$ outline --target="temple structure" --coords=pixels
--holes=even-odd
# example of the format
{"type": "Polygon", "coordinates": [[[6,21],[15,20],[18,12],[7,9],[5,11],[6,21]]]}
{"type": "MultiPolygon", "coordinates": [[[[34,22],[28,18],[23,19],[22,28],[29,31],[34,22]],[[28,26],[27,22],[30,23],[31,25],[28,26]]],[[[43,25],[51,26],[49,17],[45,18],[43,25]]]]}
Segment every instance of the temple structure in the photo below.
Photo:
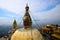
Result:
{"type": "Polygon", "coordinates": [[[32,27],[32,22],[29,12],[29,7],[30,6],[26,5],[25,10],[26,10],[25,14],[23,18],[23,21],[24,27],[16,30],[14,34],[11,36],[11,40],[44,40],[44,39],[41,34],[38,30],[39,29],[33,28],[32,27]]]}
{"type": "Polygon", "coordinates": [[[29,8],[28,3],[25,8],[26,11],[24,16],[23,21],[24,27],[25,29],[33,27],[32,26],[32,22],[29,12],[29,8]]]}
{"type": "Polygon", "coordinates": [[[8,33],[7,40],[11,40],[11,37],[13,34],[17,29],[17,23],[15,19],[13,23],[12,29],[8,31],[8,33]]]}

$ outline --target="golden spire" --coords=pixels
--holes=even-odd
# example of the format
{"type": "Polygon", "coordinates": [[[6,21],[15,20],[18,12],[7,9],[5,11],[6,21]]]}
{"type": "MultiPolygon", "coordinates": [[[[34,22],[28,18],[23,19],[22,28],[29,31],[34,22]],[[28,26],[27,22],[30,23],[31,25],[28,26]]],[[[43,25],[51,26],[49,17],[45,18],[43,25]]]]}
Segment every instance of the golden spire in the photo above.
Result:
{"type": "Polygon", "coordinates": [[[29,7],[27,3],[25,9],[26,10],[23,20],[24,28],[26,29],[27,28],[31,28],[32,24],[32,22],[29,12],[29,7]]]}
{"type": "Polygon", "coordinates": [[[11,29],[16,30],[17,28],[17,23],[15,19],[13,23],[13,28],[11,29]]]}

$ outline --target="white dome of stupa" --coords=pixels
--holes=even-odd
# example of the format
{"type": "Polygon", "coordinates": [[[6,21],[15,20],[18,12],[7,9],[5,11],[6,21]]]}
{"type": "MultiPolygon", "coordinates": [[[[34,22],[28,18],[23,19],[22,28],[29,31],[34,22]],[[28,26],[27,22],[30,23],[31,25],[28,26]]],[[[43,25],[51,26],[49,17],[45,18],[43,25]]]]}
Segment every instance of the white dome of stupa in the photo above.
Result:
{"type": "Polygon", "coordinates": [[[39,31],[36,29],[27,29],[21,28],[17,30],[16,31],[13,35],[12,34],[11,40],[43,40],[43,38],[39,31]]]}
{"type": "Polygon", "coordinates": [[[32,22],[29,12],[29,6],[27,4],[25,8],[26,10],[23,20],[24,28],[21,28],[15,31],[15,33],[11,36],[11,40],[43,40],[43,38],[41,34],[37,29],[33,28],[32,27],[32,22]]]}

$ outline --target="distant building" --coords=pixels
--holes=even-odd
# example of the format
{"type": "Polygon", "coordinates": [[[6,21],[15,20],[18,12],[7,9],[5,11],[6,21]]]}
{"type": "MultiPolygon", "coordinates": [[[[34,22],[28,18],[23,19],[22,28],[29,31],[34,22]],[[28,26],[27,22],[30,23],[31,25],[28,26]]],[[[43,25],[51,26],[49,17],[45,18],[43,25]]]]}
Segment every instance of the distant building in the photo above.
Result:
{"type": "Polygon", "coordinates": [[[60,27],[56,27],[58,28],[54,30],[54,33],[60,34],[60,27]]]}
{"type": "Polygon", "coordinates": [[[46,25],[41,28],[42,32],[45,32],[50,34],[53,33],[56,28],[57,27],[53,24],[50,24],[46,25]]]}
{"type": "Polygon", "coordinates": [[[8,40],[8,39],[3,37],[1,38],[0,39],[1,40],[8,40]]]}
{"type": "Polygon", "coordinates": [[[60,27],[57,25],[53,24],[50,24],[46,25],[41,28],[41,32],[43,33],[47,33],[51,36],[55,38],[60,39],[60,27]]]}

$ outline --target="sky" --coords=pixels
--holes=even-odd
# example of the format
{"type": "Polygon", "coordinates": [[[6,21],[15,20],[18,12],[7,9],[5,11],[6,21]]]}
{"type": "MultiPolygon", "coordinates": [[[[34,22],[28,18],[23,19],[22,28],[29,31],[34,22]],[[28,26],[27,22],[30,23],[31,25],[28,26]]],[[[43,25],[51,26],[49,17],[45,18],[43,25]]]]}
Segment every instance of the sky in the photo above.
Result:
{"type": "Polygon", "coordinates": [[[60,17],[59,19],[60,15],[60,0],[0,0],[0,25],[7,25],[12,24],[12,23],[15,18],[18,24],[22,22],[21,21],[25,13],[25,7],[27,3],[28,3],[30,10],[29,8],[29,12],[34,23],[35,22],[39,22],[41,24],[50,24],[48,23],[55,24],[60,24],[60,17]]]}

